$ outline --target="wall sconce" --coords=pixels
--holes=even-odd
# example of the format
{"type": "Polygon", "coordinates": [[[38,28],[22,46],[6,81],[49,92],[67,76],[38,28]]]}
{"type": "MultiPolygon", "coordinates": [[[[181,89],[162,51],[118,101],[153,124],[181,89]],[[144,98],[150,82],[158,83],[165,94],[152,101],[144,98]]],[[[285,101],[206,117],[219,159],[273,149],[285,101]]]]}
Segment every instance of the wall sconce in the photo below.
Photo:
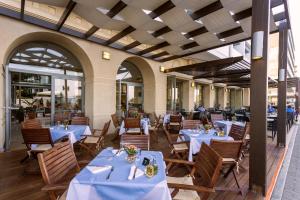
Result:
{"type": "Polygon", "coordinates": [[[257,60],[263,58],[263,53],[264,37],[264,31],[256,31],[258,32],[254,32],[252,42],[252,58],[253,60],[257,60]]]}
{"type": "Polygon", "coordinates": [[[106,60],[110,60],[110,53],[105,51],[102,51],[102,59],[106,60]]]}
{"type": "Polygon", "coordinates": [[[214,86],[212,84],[211,86],[211,90],[214,90],[214,86]]]}
{"type": "Polygon", "coordinates": [[[225,93],[229,92],[228,91],[227,87],[226,89],[225,87],[225,93]]]}
{"type": "Polygon", "coordinates": [[[192,80],[191,85],[192,88],[195,87],[195,82],[193,81],[192,80]]]}
{"type": "Polygon", "coordinates": [[[165,70],[163,66],[160,66],[159,70],[161,71],[159,72],[164,72],[164,70],[165,70]]]}
{"type": "Polygon", "coordinates": [[[279,72],[279,76],[278,81],[284,81],[285,79],[285,69],[280,69],[279,72]]]}

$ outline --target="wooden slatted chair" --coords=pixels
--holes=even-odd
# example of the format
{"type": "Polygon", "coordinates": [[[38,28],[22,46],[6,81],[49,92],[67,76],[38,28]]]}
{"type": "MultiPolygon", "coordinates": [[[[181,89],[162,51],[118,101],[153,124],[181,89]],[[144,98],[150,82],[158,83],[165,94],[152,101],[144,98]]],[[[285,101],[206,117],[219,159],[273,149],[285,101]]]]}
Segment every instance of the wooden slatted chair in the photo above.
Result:
{"type": "Polygon", "coordinates": [[[37,154],[50,149],[54,146],[54,144],[52,140],[51,135],[49,128],[21,128],[21,132],[23,137],[24,143],[26,145],[28,154],[27,154],[25,158],[21,160],[21,164],[22,163],[29,158],[29,155],[31,155],[35,157],[36,155],[37,154]]]}
{"type": "Polygon", "coordinates": [[[107,134],[110,126],[111,120],[109,120],[109,121],[105,123],[102,130],[96,130],[102,132],[98,135],[95,135],[95,132],[93,132],[93,135],[82,135],[84,136],[83,139],[80,140],[79,145],[82,148],[88,152],[92,157],[96,156],[99,151],[104,148],[104,141],[105,137],[107,134]]]}
{"type": "Polygon", "coordinates": [[[195,162],[191,162],[183,160],[169,159],[164,159],[168,163],[167,170],[169,170],[173,164],[181,164],[188,165],[193,168],[191,172],[190,176],[180,177],[173,177],[167,176],[168,187],[170,188],[171,194],[173,199],[188,200],[200,200],[198,193],[201,193],[201,200],[206,200],[209,198],[210,194],[215,192],[215,186],[217,181],[219,177],[220,171],[222,167],[222,157],[205,143],[202,143],[200,151],[197,156],[195,162]],[[194,184],[194,180],[196,184],[194,184]]]}
{"type": "Polygon", "coordinates": [[[223,114],[217,114],[213,113],[209,115],[211,116],[211,121],[213,124],[217,121],[221,121],[225,119],[224,118],[223,114]]]}
{"type": "Polygon", "coordinates": [[[88,127],[89,123],[89,118],[87,117],[73,117],[71,121],[71,124],[74,125],[87,125],[88,127]]]}
{"type": "Polygon", "coordinates": [[[21,128],[31,129],[32,128],[42,128],[42,126],[41,122],[37,119],[36,118],[34,119],[27,119],[23,122],[21,124],[21,128]]]}
{"type": "Polygon", "coordinates": [[[185,129],[196,129],[201,125],[201,121],[199,120],[183,120],[182,124],[182,128],[185,129]]]}
{"type": "Polygon", "coordinates": [[[112,114],[111,117],[115,130],[114,135],[116,136],[111,140],[115,140],[119,138],[120,124],[121,124],[116,114],[112,114]]]}
{"type": "Polygon", "coordinates": [[[56,145],[51,149],[39,154],[38,155],[38,160],[43,179],[46,185],[41,190],[48,193],[51,200],[66,200],[66,192],[70,181],[80,170],[80,163],[77,162],[72,146],[69,142],[64,142],[56,145]]]}
{"type": "Polygon", "coordinates": [[[142,134],[142,132],[140,120],[139,118],[125,118],[124,123],[125,133],[128,134],[142,134]]]}
{"type": "Polygon", "coordinates": [[[236,124],[232,124],[229,134],[229,136],[233,138],[235,140],[237,140],[244,141],[245,137],[246,128],[244,126],[240,126],[236,124]]]}
{"type": "Polygon", "coordinates": [[[133,145],[134,145],[138,148],[142,150],[146,150],[149,151],[150,147],[150,142],[149,135],[133,135],[123,134],[121,137],[121,139],[120,146],[133,145]]]}
{"type": "Polygon", "coordinates": [[[181,128],[182,124],[182,116],[180,115],[170,115],[170,120],[168,124],[168,130],[170,130],[173,134],[173,132],[177,133],[181,128]]]}
{"type": "Polygon", "coordinates": [[[170,149],[170,153],[174,154],[177,159],[187,159],[189,150],[189,142],[187,141],[183,141],[177,142],[178,138],[183,136],[179,134],[170,134],[166,127],[163,127],[165,135],[169,144],[170,149]]]}
{"type": "MultiPolygon", "coordinates": [[[[238,190],[243,196],[243,192],[237,179],[236,174],[234,170],[235,167],[239,167],[238,163],[241,156],[243,141],[227,141],[211,140],[210,147],[213,149],[222,157],[223,169],[228,168],[227,172],[224,175],[225,178],[232,172],[238,188],[238,190]]],[[[220,189],[223,190],[230,190],[230,188],[225,188],[227,189],[220,189]]],[[[235,191],[237,190],[232,190],[235,191]]]]}

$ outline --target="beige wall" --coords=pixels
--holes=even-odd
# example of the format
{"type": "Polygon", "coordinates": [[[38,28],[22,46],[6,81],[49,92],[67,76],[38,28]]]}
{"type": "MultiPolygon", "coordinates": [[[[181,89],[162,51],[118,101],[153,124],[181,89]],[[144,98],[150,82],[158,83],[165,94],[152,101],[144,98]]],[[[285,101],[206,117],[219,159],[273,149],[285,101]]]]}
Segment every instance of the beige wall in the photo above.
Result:
{"type": "Polygon", "coordinates": [[[244,88],[243,91],[243,106],[250,106],[250,88],[244,88]]]}
{"type": "MultiPolygon", "coordinates": [[[[13,49],[26,42],[35,41],[48,41],[63,46],[74,54],[79,60],[84,68],[85,76],[85,112],[91,119],[92,125],[96,128],[100,128],[104,122],[110,119],[110,115],[115,112],[116,108],[116,76],[118,68],[123,61],[127,59],[137,65],[142,73],[144,81],[144,108],[146,112],[150,112],[155,111],[159,114],[164,113],[166,109],[166,75],[159,71],[159,67],[161,63],[146,59],[134,56],[130,54],[80,39],[38,27],[0,16],[0,28],[1,32],[0,37],[1,44],[0,53],[0,62],[5,66],[9,55],[13,49]],[[103,50],[111,53],[111,60],[104,60],[100,58],[103,50]]],[[[0,117],[1,122],[0,139],[0,148],[4,146],[4,135],[5,119],[4,112],[1,112],[0,117]]],[[[1,92],[4,94],[3,76],[1,76],[1,92]]],[[[5,105],[5,99],[0,97],[0,104],[5,105]]]]}
{"type": "Polygon", "coordinates": [[[192,87],[191,86],[192,81],[190,80],[188,80],[183,82],[183,108],[187,111],[189,111],[194,109],[194,88],[192,87]]]}

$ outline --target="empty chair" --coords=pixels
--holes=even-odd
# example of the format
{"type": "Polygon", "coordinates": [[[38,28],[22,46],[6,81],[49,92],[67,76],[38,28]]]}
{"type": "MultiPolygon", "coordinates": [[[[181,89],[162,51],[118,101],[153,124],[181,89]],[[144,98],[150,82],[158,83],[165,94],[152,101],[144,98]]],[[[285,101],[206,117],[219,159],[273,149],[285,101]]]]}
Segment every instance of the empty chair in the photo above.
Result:
{"type": "Polygon", "coordinates": [[[238,167],[239,157],[240,159],[242,149],[243,141],[227,141],[211,140],[210,147],[216,151],[222,158],[223,169],[224,168],[226,167],[229,168],[227,172],[225,173],[224,177],[226,177],[228,176],[231,171],[233,175],[237,185],[239,191],[243,194],[236,176],[234,169],[236,167],[238,167]]]}
{"type": "Polygon", "coordinates": [[[121,136],[121,140],[120,144],[121,146],[130,145],[134,145],[138,148],[144,150],[148,150],[148,152],[150,148],[150,144],[149,135],[128,135],[124,134],[121,136]]]}
{"type": "Polygon", "coordinates": [[[75,155],[72,147],[69,142],[64,142],[58,144],[54,147],[42,153],[38,154],[38,159],[40,168],[45,185],[41,190],[48,193],[51,200],[55,200],[57,199],[62,200],[66,199],[66,194],[70,178],[74,177],[76,172],[80,172],[80,168],[75,155]],[[68,176],[75,170],[75,172],[72,177],[68,176]]]}
{"type": "Polygon", "coordinates": [[[209,115],[211,116],[211,121],[213,124],[217,121],[221,121],[224,120],[223,114],[217,114],[213,113],[209,115]]]}
{"type": "Polygon", "coordinates": [[[222,157],[205,143],[204,142],[201,146],[200,152],[198,154],[195,162],[191,162],[183,160],[169,159],[164,159],[168,163],[167,167],[168,171],[172,166],[174,164],[178,164],[189,165],[192,169],[191,176],[179,177],[172,177],[168,176],[167,178],[168,186],[170,189],[171,194],[173,199],[181,199],[179,200],[185,199],[198,200],[200,199],[198,193],[202,194],[201,195],[201,200],[206,200],[209,198],[210,194],[215,192],[215,186],[217,181],[219,177],[220,171],[222,167],[222,157]],[[200,184],[194,186],[193,181],[195,171],[198,175],[195,182],[200,184]]]}
{"type": "Polygon", "coordinates": [[[27,119],[23,122],[21,124],[21,128],[31,129],[32,128],[42,128],[42,126],[41,122],[37,119],[36,118],[34,119],[27,119]]]}
{"type": "Polygon", "coordinates": [[[140,119],[138,118],[125,118],[124,123],[125,133],[128,134],[142,134],[140,119]]]}
{"type": "Polygon", "coordinates": [[[89,118],[87,117],[73,117],[71,121],[71,124],[74,125],[89,125],[89,118]]]}
{"type": "Polygon", "coordinates": [[[235,140],[239,140],[244,141],[245,137],[246,128],[244,126],[240,126],[235,124],[232,124],[229,134],[229,136],[233,138],[235,140]]]}
{"type": "Polygon", "coordinates": [[[109,120],[109,121],[105,123],[103,129],[98,131],[101,131],[100,135],[82,135],[84,136],[82,140],[79,143],[80,146],[84,149],[93,157],[104,147],[104,139],[108,132],[111,120],[109,120]]]}
{"type": "Polygon", "coordinates": [[[182,128],[185,129],[195,129],[199,128],[200,124],[201,126],[201,121],[199,120],[183,120],[182,124],[182,128]]]}
{"type": "MultiPolygon", "coordinates": [[[[38,153],[51,149],[54,145],[53,141],[52,140],[49,128],[32,128],[30,129],[26,128],[22,128],[21,131],[23,137],[24,143],[26,146],[29,153],[34,156],[38,153]]],[[[26,156],[21,162],[24,162],[28,157],[29,159],[28,153],[26,156]]]]}
{"type": "Polygon", "coordinates": [[[170,120],[169,125],[172,125],[170,126],[175,125],[181,125],[182,120],[182,116],[180,115],[170,115],[170,120]]]}

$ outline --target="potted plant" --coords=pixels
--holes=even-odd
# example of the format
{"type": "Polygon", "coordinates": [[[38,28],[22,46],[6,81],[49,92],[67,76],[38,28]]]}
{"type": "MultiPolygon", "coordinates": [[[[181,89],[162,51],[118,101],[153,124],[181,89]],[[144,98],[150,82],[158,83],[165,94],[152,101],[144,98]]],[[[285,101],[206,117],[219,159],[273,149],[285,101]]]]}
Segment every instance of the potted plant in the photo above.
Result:
{"type": "Polygon", "coordinates": [[[22,102],[27,105],[26,109],[25,107],[27,115],[29,119],[34,119],[36,116],[36,108],[35,110],[34,105],[37,101],[37,99],[33,99],[31,102],[25,99],[23,99],[22,102]]]}
{"type": "Polygon", "coordinates": [[[128,145],[124,147],[125,150],[128,156],[127,155],[127,160],[129,163],[133,163],[134,162],[136,158],[136,154],[138,153],[138,150],[136,146],[134,145],[128,145]]]}

